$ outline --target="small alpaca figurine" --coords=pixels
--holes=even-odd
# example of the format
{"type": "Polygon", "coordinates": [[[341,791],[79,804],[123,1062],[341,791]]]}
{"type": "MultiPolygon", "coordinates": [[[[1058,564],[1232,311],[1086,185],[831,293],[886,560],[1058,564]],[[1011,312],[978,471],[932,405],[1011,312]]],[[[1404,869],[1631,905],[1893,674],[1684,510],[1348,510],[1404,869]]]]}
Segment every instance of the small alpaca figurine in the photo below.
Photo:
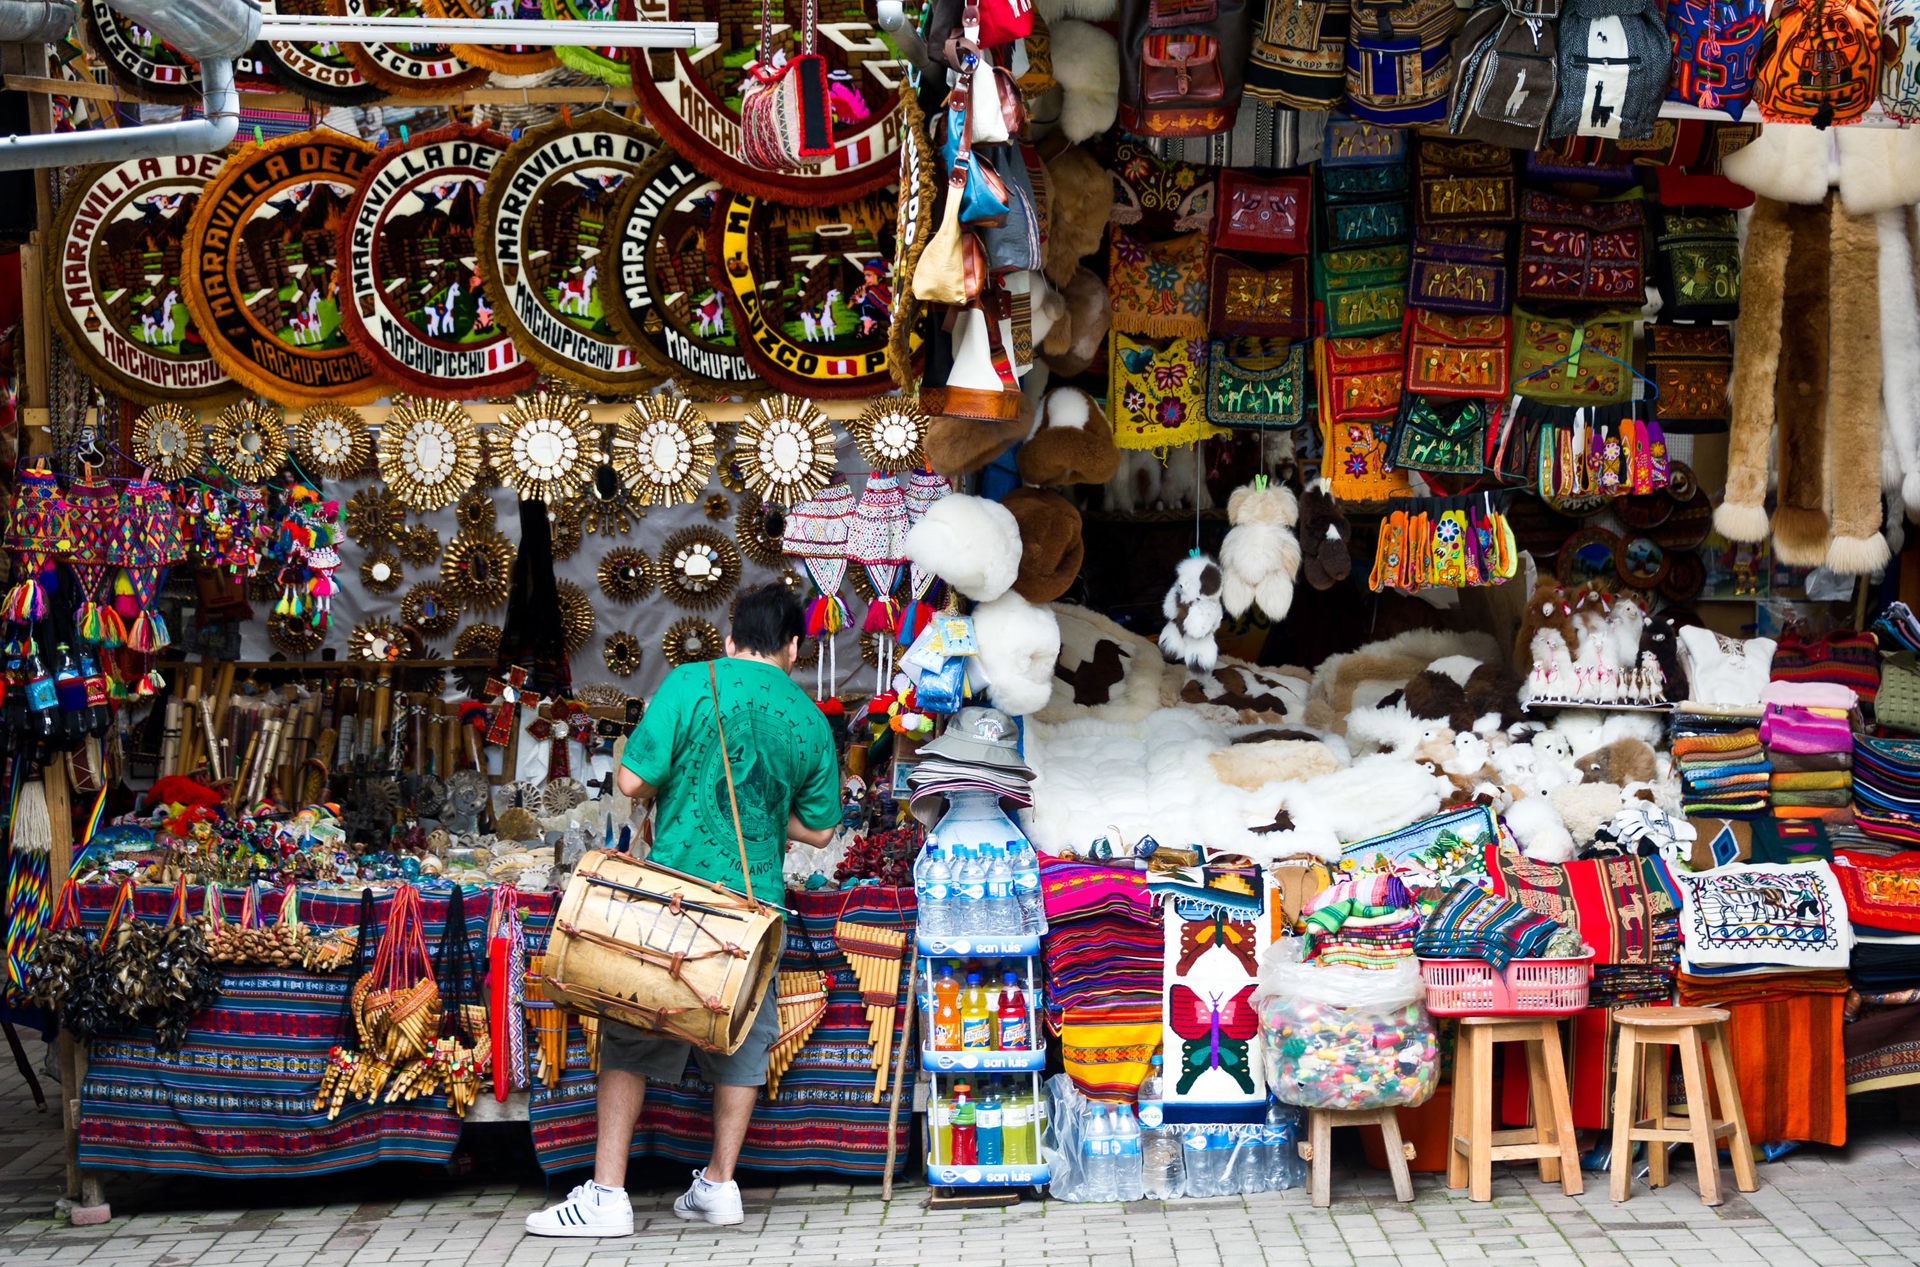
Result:
{"type": "Polygon", "coordinates": [[[1218,651],[1214,636],[1222,622],[1223,612],[1220,596],[1223,582],[1221,569],[1213,559],[1203,554],[1196,554],[1181,561],[1176,570],[1175,582],[1163,600],[1163,614],[1168,620],[1159,637],[1159,646],[1168,657],[1181,660],[1195,668],[1211,671],[1217,663],[1218,651]]]}
{"type": "Polygon", "coordinates": [[[1535,631],[1529,646],[1532,665],[1526,687],[1528,699],[1562,698],[1574,689],[1574,667],[1566,640],[1556,628],[1547,627],[1535,631]]]}

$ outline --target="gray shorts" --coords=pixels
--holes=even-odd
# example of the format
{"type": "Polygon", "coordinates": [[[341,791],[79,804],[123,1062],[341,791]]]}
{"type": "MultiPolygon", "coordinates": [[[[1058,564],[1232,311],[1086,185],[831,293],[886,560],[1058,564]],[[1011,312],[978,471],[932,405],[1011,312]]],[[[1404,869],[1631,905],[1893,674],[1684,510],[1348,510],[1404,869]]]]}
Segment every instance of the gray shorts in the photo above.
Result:
{"type": "Polygon", "coordinates": [[[684,1073],[689,1053],[695,1057],[704,1078],[710,1085],[762,1087],[767,1080],[769,1050],[778,1037],[777,974],[771,979],[742,1046],[730,1055],[705,1052],[682,1040],[665,1038],[614,1021],[603,1021],[599,1028],[599,1068],[631,1073],[651,1081],[678,1083],[684,1073]]]}

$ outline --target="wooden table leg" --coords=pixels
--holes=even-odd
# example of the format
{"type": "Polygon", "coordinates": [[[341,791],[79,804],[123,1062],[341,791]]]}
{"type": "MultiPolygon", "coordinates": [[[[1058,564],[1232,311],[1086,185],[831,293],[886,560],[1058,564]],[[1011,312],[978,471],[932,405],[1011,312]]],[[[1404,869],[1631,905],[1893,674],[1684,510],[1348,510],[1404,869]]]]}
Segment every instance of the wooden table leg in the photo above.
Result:
{"type": "MultiPolygon", "coordinates": [[[[1522,1043],[1529,1081],[1530,1116],[1535,1140],[1540,1143],[1557,1143],[1556,1124],[1546,1078],[1544,1041],[1539,1039],[1530,1039],[1522,1043]]],[[[1538,1174],[1543,1183],[1558,1183],[1561,1178],[1558,1155],[1552,1157],[1544,1156],[1537,1159],[1538,1174]]]]}
{"type": "MultiPolygon", "coordinates": [[[[1670,1115],[1670,1087],[1666,1046],[1643,1047],[1643,1098],[1649,1123],[1653,1129],[1665,1129],[1679,1120],[1670,1115]]],[[[1650,1188],[1665,1187],[1670,1181],[1668,1144],[1664,1140],[1646,1140],[1650,1188]]]]}
{"type": "Polygon", "coordinates": [[[1584,1179],[1581,1171],[1575,1127],[1572,1117],[1569,1087],[1558,1023],[1547,1026],[1542,1043],[1547,1082],[1547,1091],[1556,1137],[1560,1150],[1560,1181],[1564,1195],[1580,1195],[1584,1189],[1584,1179]]]}
{"type": "Polygon", "coordinates": [[[1467,1158],[1462,1149],[1469,1142],[1473,1112],[1473,1084],[1471,1050],[1471,1029],[1463,1027],[1459,1030],[1455,1051],[1455,1063],[1447,1149],[1446,1184],[1451,1191],[1466,1187],[1468,1182],[1467,1158]]]}
{"type": "Polygon", "coordinates": [[[1709,1028],[1705,1041],[1714,1079],[1720,1090],[1721,1101],[1734,1132],[1729,1144],[1737,1189],[1743,1192],[1757,1191],[1758,1183],[1752,1143],[1746,1123],[1736,1075],[1730,1060],[1724,1023],[1709,1028]]]}
{"type": "Polygon", "coordinates": [[[1397,1200],[1404,1202],[1414,1201],[1414,1190],[1407,1158],[1395,1110],[1390,1108],[1379,1112],[1378,1121],[1397,1200]]]}
{"type": "Polygon", "coordinates": [[[1491,1201],[1493,1085],[1493,1046],[1490,1029],[1472,1026],[1473,1058],[1473,1114],[1470,1126],[1471,1149],[1468,1161],[1470,1199],[1480,1202],[1491,1201]]]}
{"type": "Polygon", "coordinates": [[[1330,1207],[1331,1117],[1327,1110],[1310,1110],[1309,1130],[1311,1155],[1310,1172],[1310,1188],[1312,1204],[1320,1208],[1330,1207]]]}
{"type": "Polygon", "coordinates": [[[1612,1111],[1612,1143],[1609,1188],[1611,1200],[1619,1202],[1629,1199],[1632,1177],[1632,1150],[1631,1129],[1635,1121],[1635,1065],[1639,1047],[1631,1027],[1622,1026],[1617,1046],[1614,1097],[1612,1111]]]}
{"type": "Polygon", "coordinates": [[[1719,1179],[1714,1121],[1699,1031],[1695,1028],[1683,1031],[1679,1037],[1679,1049],[1689,1109],[1688,1119],[1702,1202],[1710,1206],[1721,1204],[1723,1200],[1719,1179]]]}

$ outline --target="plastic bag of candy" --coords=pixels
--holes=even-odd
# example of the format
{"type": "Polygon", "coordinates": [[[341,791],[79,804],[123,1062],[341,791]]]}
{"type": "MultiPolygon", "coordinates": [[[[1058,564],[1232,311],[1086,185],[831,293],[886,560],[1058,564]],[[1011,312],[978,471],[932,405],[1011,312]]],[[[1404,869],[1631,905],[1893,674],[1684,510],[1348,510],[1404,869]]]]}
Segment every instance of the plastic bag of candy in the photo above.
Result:
{"type": "Polygon", "coordinates": [[[1406,959],[1385,970],[1302,962],[1297,938],[1281,938],[1271,947],[1262,961],[1261,984],[1254,997],[1260,1010],[1269,1084],[1279,1101],[1304,1107],[1346,1110],[1418,1105],[1426,1100],[1435,1088],[1440,1066],[1437,1034],[1424,1002],[1424,988],[1415,959],[1406,959]]]}

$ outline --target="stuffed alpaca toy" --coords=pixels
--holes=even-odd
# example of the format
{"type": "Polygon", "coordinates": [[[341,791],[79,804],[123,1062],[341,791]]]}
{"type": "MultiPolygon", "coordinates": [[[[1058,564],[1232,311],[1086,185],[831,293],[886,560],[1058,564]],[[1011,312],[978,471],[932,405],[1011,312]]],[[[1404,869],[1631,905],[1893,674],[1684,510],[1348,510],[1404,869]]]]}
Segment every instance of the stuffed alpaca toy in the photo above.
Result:
{"type": "Polygon", "coordinates": [[[1314,589],[1324,591],[1346,579],[1352,573],[1349,545],[1352,529],[1334,497],[1317,482],[1298,498],[1300,517],[1298,536],[1302,552],[1304,577],[1314,589]]]}
{"type": "Polygon", "coordinates": [[[1636,739],[1619,739],[1576,759],[1575,765],[1584,783],[1606,783],[1624,786],[1636,783],[1651,783],[1658,773],[1654,750],[1648,744],[1636,739]]]}
{"type": "Polygon", "coordinates": [[[1526,673],[1534,664],[1534,635],[1543,629],[1551,629],[1559,635],[1559,645],[1571,651],[1576,637],[1572,620],[1573,608],[1568,596],[1551,576],[1542,576],[1527,601],[1515,640],[1512,659],[1515,669],[1526,673]]]}
{"type": "Polygon", "coordinates": [[[1526,685],[1527,698],[1557,698],[1570,695],[1573,689],[1575,669],[1571,651],[1566,638],[1557,627],[1547,626],[1535,630],[1528,644],[1526,660],[1531,665],[1526,685]]]}
{"type": "Polygon", "coordinates": [[[1639,658],[1644,668],[1647,655],[1652,656],[1665,689],[1662,698],[1675,699],[1682,698],[1685,692],[1684,680],[1681,674],[1677,631],[1686,624],[1697,623],[1691,613],[1669,608],[1648,618],[1642,630],[1639,646],[1639,658]]]}
{"type": "Polygon", "coordinates": [[[1572,747],[1564,735],[1550,730],[1535,735],[1530,745],[1533,751],[1532,763],[1535,785],[1541,793],[1550,793],[1555,789],[1579,783],[1581,777],[1575,765],[1572,747]]]}
{"type": "Polygon", "coordinates": [[[944,580],[958,593],[977,602],[989,602],[1008,592],[1019,576],[1023,547],[1018,523],[1012,513],[999,503],[969,495],[951,494],[934,501],[906,537],[905,550],[912,563],[944,580]]]}
{"type": "Polygon", "coordinates": [[[1222,579],[1220,566],[1205,554],[1195,554],[1178,564],[1174,584],[1163,601],[1163,613],[1167,620],[1159,639],[1160,648],[1171,659],[1181,660],[1192,667],[1210,671],[1217,665],[1218,651],[1215,636],[1223,616],[1220,598],[1222,579]]]}
{"type": "Polygon", "coordinates": [[[1219,560],[1223,574],[1221,597],[1226,613],[1240,618],[1255,604],[1270,621],[1277,622],[1285,618],[1293,600],[1294,584],[1301,562],[1301,548],[1291,529],[1298,521],[1298,506],[1294,494],[1283,485],[1255,483],[1236,489],[1229,498],[1227,512],[1231,527],[1222,543],[1219,560]]]}
{"type": "Polygon", "coordinates": [[[1017,454],[1016,463],[1022,478],[1034,485],[1105,484],[1116,476],[1121,464],[1121,453],[1114,441],[1112,426],[1096,400],[1081,388],[1068,386],[1049,391],[1038,411],[1038,429],[1017,454]]]}
{"type": "Polygon", "coordinates": [[[1067,20],[1049,24],[1055,78],[1062,92],[1060,133],[1076,145],[1111,129],[1117,118],[1120,88],[1119,44],[1116,37],[1086,21],[1067,20]]]}
{"type": "Polygon", "coordinates": [[[1572,860],[1576,851],[1575,843],[1559,813],[1545,796],[1533,795],[1516,800],[1502,815],[1502,819],[1528,859],[1544,863],[1561,864],[1572,860]]]}
{"type": "Polygon", "coordinates": [[[1164,468],[1150,450],[1123,450],[1115,475],[1105,485],[1105,506],[1111,512],[1131,514],[1143,509],[1150,509],[1159,499],[1164,468]]]}
{"type": "Polygon", "coordinates": [[[1069,146],[1045,162],[1049,208],[1045,271],[1048,280],[1063,290],[1068,287],[1085,258],[1099,250],[1105,238],[1113,199],[1112,177],[1099,160],[1081,146],[1069,146]]]}
{"type": "Polygon", "coordinates": [[[1041,711],[1051,699],[1054,666],[1060,651],[1060,629],[1056,618],[1049,608],[1033,605],[1012,591],[977,606],[973,612],[980,668],[987,681],[988,694],[996,706],[1015,716],[1041,711]]]}
{"type": "Polygon", "coordinates": [[[1045,338],[1036,343],[1036,349],[1044,364],[1063,377],[1075,377],[1089,369],[1100,355],[1112,322],[1111,297],[1106,282],[1084,266],[1072,272],[1061,293],[1066,305],[1065,312],[1049,329],[1045,338]]]}

